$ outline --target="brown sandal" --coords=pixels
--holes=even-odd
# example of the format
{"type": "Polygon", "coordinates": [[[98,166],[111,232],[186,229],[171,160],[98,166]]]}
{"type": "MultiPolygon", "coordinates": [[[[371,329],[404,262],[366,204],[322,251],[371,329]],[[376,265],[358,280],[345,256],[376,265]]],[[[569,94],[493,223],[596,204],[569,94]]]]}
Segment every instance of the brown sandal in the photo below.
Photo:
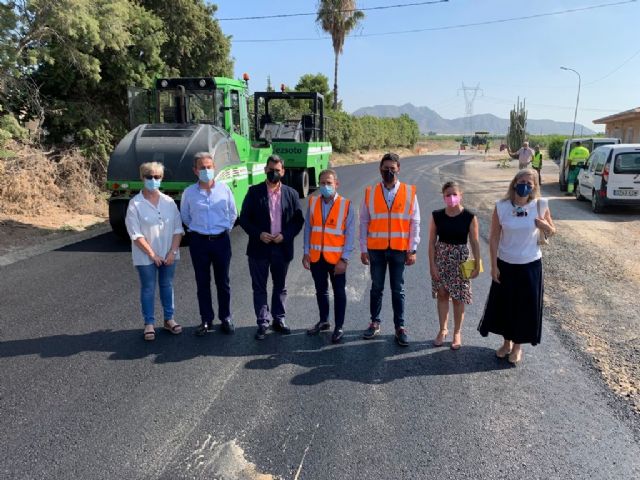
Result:
{"type": "Polygon", "coordinates": [[[181,325],[176,323],[172,326],[169,325],[167,321],[165,321],[164,324],[164,329],[170,332],[175,335],[182,333],[182,327],[181,325]]]}
{"type": "Polygon", "coordinates": [[[154,341],[155,339],[155,330],[151,330],[149,331],[145,331],[143,332],[143,336],[145,341],[154,341]]]}

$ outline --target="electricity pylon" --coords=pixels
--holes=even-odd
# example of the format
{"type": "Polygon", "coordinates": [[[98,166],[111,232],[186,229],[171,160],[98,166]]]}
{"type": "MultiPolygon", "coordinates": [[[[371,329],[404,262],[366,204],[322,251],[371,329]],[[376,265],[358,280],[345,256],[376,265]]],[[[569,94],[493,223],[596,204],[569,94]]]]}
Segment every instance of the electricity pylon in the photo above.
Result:
{"type": "Polygon", "coordinates": [[[473,133],[472,124],[472,118],[474,106],[475,99],[477,98],[478,94],[483,95],[483,90],[479,87],[479,83],[474,87],[465,86],[464,81],[462,84],[462,88],[458,90],[458,96],[461,90],[464,94],[465,100],[465,112],[467,116],[466,121],[466,127],[469,134],[473,133]]]}

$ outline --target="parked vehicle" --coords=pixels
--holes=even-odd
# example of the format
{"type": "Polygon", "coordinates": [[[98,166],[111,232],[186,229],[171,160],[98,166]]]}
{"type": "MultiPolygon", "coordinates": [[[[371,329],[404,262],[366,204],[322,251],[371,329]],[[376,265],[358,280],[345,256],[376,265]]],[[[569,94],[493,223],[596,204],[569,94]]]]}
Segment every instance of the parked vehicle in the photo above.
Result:
{"type": "Polygon", "coordinates": [[[615,138],[608,138],[590,137],[588,138],[579,138],[567,139],[564,141],[559,161],[559,180],[560,190],[564,192],[567,191],[568,171],[567,159],[572,148],[575,147],[577,142],[579,142],[591,152],[602,145],[619,144],[621,139],[615,138]]]}
{"type": "Polygon", "coordinates": [[[575,193],[578,200],[591,200],[592,210],[596,213],[600,213],[607,205],[633,205],[640,206],[640,144],[617,144],[598,147],[590,156],[580,172],[578,178],[575,193]]]}

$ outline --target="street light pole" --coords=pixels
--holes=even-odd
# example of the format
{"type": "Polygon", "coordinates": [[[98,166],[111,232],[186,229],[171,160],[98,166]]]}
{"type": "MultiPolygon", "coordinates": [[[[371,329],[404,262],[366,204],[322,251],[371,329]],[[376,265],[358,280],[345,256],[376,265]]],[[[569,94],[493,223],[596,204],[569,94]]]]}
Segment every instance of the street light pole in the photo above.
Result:
{"type": "Polygon", "coordinates": [[[581,80],[581,76],[576,70],[562,66],[560,67],[562,70],[566,70],[574,72],[578,77],[578,90],[577,94],[576,105],[574,115],[572,134],[571,138],[574,138],[575,131],[575,127],[577,115],[579,100],[580,96],[581,80]]]}

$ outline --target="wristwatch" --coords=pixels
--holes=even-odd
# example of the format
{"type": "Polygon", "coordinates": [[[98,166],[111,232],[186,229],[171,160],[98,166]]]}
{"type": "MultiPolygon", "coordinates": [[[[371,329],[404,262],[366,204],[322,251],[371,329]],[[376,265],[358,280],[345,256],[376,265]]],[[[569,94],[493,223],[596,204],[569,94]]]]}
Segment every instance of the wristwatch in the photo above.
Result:
{"type": "Polygon", "coordinates": [[[179,251],[180,250],[174,250],[171,252],[175,255],[178,255],[179,251]]]}
{"type": "Polygon", "coordinates": [[[411,250],[407,251],[408,254],[412,255],[416,254],[416,250],[411,250]]]}
{"type": "Polygon", "coordinates": [[[340,258],[340,260],[346,264],[350,263],[349,262],[349,260],[345,258],[340,258]]]}

